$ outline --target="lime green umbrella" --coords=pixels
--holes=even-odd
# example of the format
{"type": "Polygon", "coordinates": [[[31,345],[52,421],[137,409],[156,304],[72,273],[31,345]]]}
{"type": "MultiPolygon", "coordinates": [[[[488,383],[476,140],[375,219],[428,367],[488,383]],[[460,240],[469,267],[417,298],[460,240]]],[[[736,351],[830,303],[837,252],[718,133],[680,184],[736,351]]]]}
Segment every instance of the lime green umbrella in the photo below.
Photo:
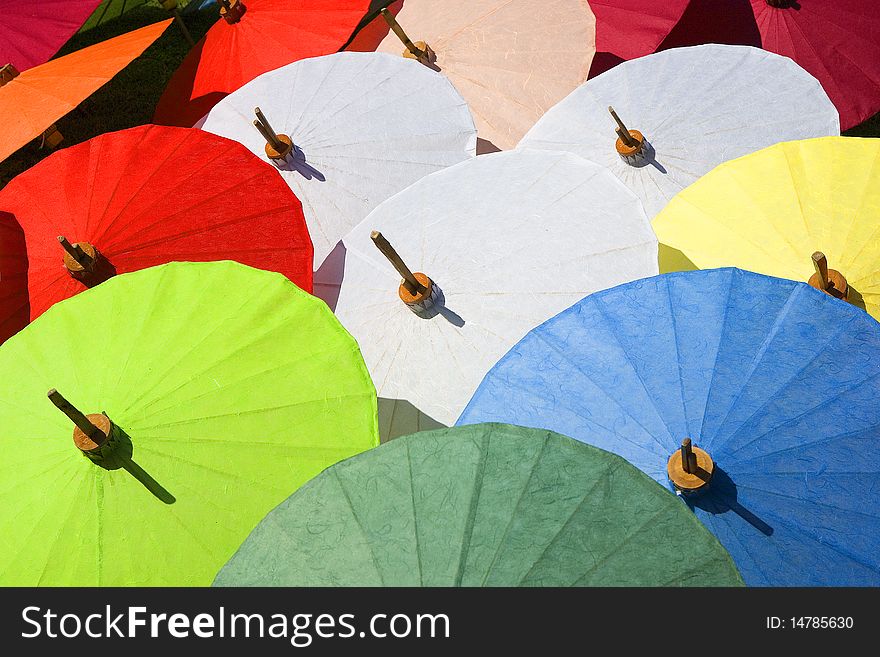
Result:
{"type": "Polygon", "coordinates": [[[228,262],[170,264],[119,276],[55,306],[0,348],[0,452],[3,458],[0,473],[0,585],[206,586],[263,516],[304,482],[331,464],[378,444],[375,392],[355,342],[323,304],[280,275],[228,262]]]}
{"type": "Polygon", "coordinates": [[[411,434],[329,468],[272,511],[252,533],[214,581],[215,586],[325,586],[329,585],[390,586],[614,586],[742,586],[742,581],[726,551],[683,503],[618,456],[551,432],[499,424],[482,424],[411,434]]]}

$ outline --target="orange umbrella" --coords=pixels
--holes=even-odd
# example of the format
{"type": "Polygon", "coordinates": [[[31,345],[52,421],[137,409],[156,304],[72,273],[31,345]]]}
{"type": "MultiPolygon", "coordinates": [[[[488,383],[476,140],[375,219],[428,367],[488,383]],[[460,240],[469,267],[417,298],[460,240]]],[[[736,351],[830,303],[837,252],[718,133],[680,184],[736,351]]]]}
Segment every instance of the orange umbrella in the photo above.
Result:
{"type": "Polygon", "coordinates": [[[71,111],[135,59],[160,36],[171,22],[171,19],[127,33],[19,73],[7,66],[0,73],[0,115],[5,120],[0,136],[0,162],[43,132],[56,121],[71,111]]]}

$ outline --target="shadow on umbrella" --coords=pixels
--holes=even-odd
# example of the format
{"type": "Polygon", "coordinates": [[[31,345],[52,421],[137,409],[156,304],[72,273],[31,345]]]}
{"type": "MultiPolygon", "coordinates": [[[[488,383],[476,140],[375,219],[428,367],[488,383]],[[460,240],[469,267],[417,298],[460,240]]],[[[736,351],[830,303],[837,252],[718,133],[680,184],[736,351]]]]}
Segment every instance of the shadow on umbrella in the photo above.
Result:
{"type": "Polygon", "coordinates": [[[446,426],[423,412],[407,400],[384,398],[380,397],[377,399],[378,405],[378,417],[381,443],[384,443],[405,435],[442,428],[446,428],[446,426]]]}
{"type": "Polygon", "coordinates": [[[0,303],[0,344],[26,326],[30,320],[30,302],[27,284],[28,260],[24,233],[20,225],[12,214],[0,211],[0,303]]]}
{"type": "Polygon", "coordinates": [[[696,507],[714,515],[719,515],[731,510],[766,536],[772,536],[774,529],[753,513],[741,505],[737,499],[737,487],[727,474],[716,465],[711,481],[706,491],[682,496],[688,506],[692,509],[696,507]]]}
{"type": "Polygon", "coordinates": [[[109,261],[106,257],[99,256],[96,261],[94,270],[91,271],[88,276],[76,278],[88,288],[94,287],[113,277],[117,274],[116,268],[109,261]]]}
{"type": "Polygon", "coordinates": [[[323,183],[326,179],[322,173],[307,162],[305,154],[298,146],[294,146],[293,153],[278,168],[285,171],[295,171],[308,180],[316,179],[323,183]]]}
{"type": "Polygon", "coordinates": [[[476,147],[476,155],[480,155],[498,152],[501,152],[501,149],[499,148],[490,141],[478,137],[476,147]]]}
{"type": "Polygon", "coordinates": [[[609,52],[597,52],[592,61],[590,70],[587,79],[591,79],[611,69],[626,60],[609,52]]]}
{"type": "Polygon", "coordinates": [[[630,165],[636,168],[641,168],[650,165],[657,169],[661,174],[666,174],[667,170],[656,160],[656,152],[653,146],[646,140],[644,140],[642,147],[641,157],[630,165]]]}
{"type": "Polygon", "coordinates": [[[847,300],[850,304],[855,306],[863,310],[866,310],[866,305],[864,300],[862,294],[850,285],[848,285],[848,289],[847,300]]]}
{"type": "Polygon", "coordinates": [[[335,312],[344,275],[347,250],[343,242],[339,241],[333,250],[325,259],[321,265],[314,273],[313,294],[324,301],[331,310],[335,312]]]}
{"type": "Polygon", "coordinates": [[[133,460],[133,444],[129,435],[117,425],[113,425],[113,435],[114,445],[112,450],[104,458],[94,457],[89,457],[95,464],[107,470],[123,469],[131,475],[138,481],[151,493],[162,502],[169,505],[176,502],[176,498],[133,460]]]}
{"type": "Polygon", "coordinates": [[[660,242],[658,250],[658,264],[660,273],[665,273],[683,271],[694,271],[699,269],[683,252],[660,242]]]}
{"type": "Polygon", "coordinates": [[[434,281],[433,285],[436,291],[432,296],[434,303],[429,308],[422,310],[414,310],[415,314],[424,319],[431,319],[439,315],[455,326],[461,329],[465,324],[465,320],[456,313],[445,306],[445,296],[441,288],[434,281]]]}
{"type": "MultiPolygon", "coordinates": [[[[681,18],[657,49],[658,51],[672,48],[710,43],[742,45],[761,47],[761,37],[750,0],[730,0],[724,6],[724,20],[718,20],[717,0],[691,0],[681,18]]],[[[792,2],[792,8],[799,9],[793,6],[798,3],[792,2]]]]}

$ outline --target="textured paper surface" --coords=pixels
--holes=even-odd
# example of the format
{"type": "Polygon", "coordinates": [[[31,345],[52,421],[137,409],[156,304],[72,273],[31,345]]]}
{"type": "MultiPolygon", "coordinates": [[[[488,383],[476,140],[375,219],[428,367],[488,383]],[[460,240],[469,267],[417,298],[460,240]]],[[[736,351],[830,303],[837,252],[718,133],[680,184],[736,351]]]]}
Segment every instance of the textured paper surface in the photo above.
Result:
{"type": "Polygon", "coordinates": [[[277,133],[288,134],[301,151],[297,163],[284,165],[281,174],[302,203],[314,246],[314,263],[317,269],[340,239],[380,203],[425,175],[472,157],[477,143],[472,120],[464,101],[445,78],[411,60],[376,53],[342,53],[298,62],[263,75],[222,101],[209,113],[202,129],[235,139],[268,162],[264,149],[265,141],[253,125],[255,107],[259,106],[277,133]]]}
{"type": "Polygon", "coordinates": [[[0,66],[11,63],[20,71],[45,63],[64,45],[96,8],[102,0],[0,0],[0,44],[0,66]]]}
{"type": "Polygon", "coordinates": [[[686,508],[639,471],[612,454],[547,431],[505,425],[487,424],[410,435],[329,468],[276,508],[264,519],[215,579],[215,586],[734,586],[742,583],[727,553],[686,508]]]}
{"type": "Polygon", "coordinates": [[[191,127],[222,98],[264,73],[302,59],[336,52],[343,46],[368,10],[370,0],[245,0],[246,11],[238,23],[229,24],[221,17],[189,53],[171,79],[156,107],[154,123],[191,127]]]}
{"type": "Polygon", "coordinates": [[[2,477],[0,491],[13,502],[0,506],[0,585],[37,585],[178,586],[207,585],[263,516],[302,484],[329,465],[378,444],[375,393],[355,343],[324,305],[279,275],[228,262],[211,263],[176,263],[119,276],[57,305],[0,347],[0,370],[13,374],[0,383],[2,477]],[[131,437],[131,460],[157,483],[151,490],[124,468],[106,470],[83,456],[72,443],[72,423],[47,400],[46,392],[53,386],[84,413],[104,412],[131,437]]]}
{"type": "MultiPolygon", "coordinates": [[[[204,261],[229,259],[266,270],[279,271],[308,292],[312,289],[312,249],[301,205],[275,170],[237,143],[199,130],[152,126],[144,126],[99,136],[78,145],[62,149],[12,180],[0,193],[0,209],[11,212],[23,230],[27,247],[30,318],[36,318],[53,304],[87,289],[61,265],[64,253],[56,237],[63,234],[71,242],[91,242],[119,274],[173,261],[204,261]]],[[[0,301],[4,316],[16,310],[0,301]]]]}
{"type": "Polygon", "coordinates": [[[585,83],[552,109],[525,136],[520,144],[527,147],[569,150],[609,168],[642,200],[650,218],[657,214],[676,193],[720,163],[786,140],[839,134],[838,114],[818,82],[788,59],[750,47],[711,45],[672,50],[627,62],[585,83]],[[628,128],[641,131],[654,150],[653,158],[637,168],[624,162],[615,150],[616,125],[607,108],[612,105],[628,128]]]}
{"type": "MultiPolygon", "coordinates": [[[[482,0],[408,0],[391,4],[389,8],[412,41],[425,41],[436,54],[436,67],[445,74],[469,103],[480,137],[502,150],[512,149],[541,115],[587,78],[595,49],[595,20],[586,0],[482,0]]],[[[401,57],[405,49],[398,37],[388,29],[384,19],[379,15],[348,48],[380,51],[401,57]]]]}
{"type": "Polygon", "coordinates": [[[705,494],[688,500],[696,515],[728,549],[747,584],[765,586],[880,585],[880,489],[877,485],[880,461],[880,325],[863,312],[804,284],[731,269],[654,276],[590,296],[531,332],[502,359],[485,378],[458,423],[497,421],[545,427],[620,455],[667,487],[666,462],[686,436],[710,454],[718,468],[705,494]]]}
{"type": "Polygon", "coordinates": [[[170,19],[122,35],[77,51],[28,70],[0,88],[0,115],[5,123],[0,134],[0,162],[33,139],[95,92],[135,59],[162,34],[171,22],[170,19]]]}
{"type": "Polygon", "coordinates": [[[770,275],[806,282],[815,271],[811,256],[817,250],[825,253],[830,267],[843,273],[851,287],[851,300],[880,320],[880,144],[878,140],[838,137],[782,143],[719,166],[673,199],[666,210],[656,217],[653,224],[662,242],[680,251],[699,268],[734,266],[770,275]]]}
{"type": "Polygon", "coordinates": [[[774,8],[763,0],[595,0],[589,0],[596,17],[597,51],[613,53],[615,58],[630,59],[649,54],[654,50],[713,43],[727,43],[754,46],[790,58],[818,79],[840,113],[841,129],[846,130],[862,122],[880,111],[880,21],[876,0],[811,0],[807,2],[793,2],[790,7],[774,8]]]}
{"type": "MultiPolygon", "coordinates": [[[[520,150],[481,156],[425,178],[381,205],[346,237],[344,273],[336,307],[337,316],[358,341],[380,397],[405,400],[444,426],[453,423],[487,370],[529,330],[591,292],[657,273],[657,242],[638,200],[606,170],[567,152],[520,150]],[[424,272],[439,286],[445,298],[436,316],[425,318],[416,315],[398,299],[399,275],[370,240],[370,231],[379,229],[413,271],[424,272]]],[[[324,285],[318,275],[315,288],[324,285]]]]}

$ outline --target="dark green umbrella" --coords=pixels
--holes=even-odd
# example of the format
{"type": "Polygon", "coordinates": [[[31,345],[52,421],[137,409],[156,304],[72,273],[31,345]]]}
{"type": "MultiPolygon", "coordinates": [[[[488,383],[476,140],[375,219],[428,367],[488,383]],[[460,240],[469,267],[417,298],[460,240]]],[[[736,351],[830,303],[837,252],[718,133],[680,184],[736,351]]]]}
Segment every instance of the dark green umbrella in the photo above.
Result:
{"type": "Polygon", "coordinates": [[[330,467],[273,510],[252,533],[217,576],[214,586],[563,586],[567,585],[738,586],[743,583],[727,552],[683,503],[641,472],[613,454],[551,432],[500,424],[480,424],[409,435],[330,467]]]}

